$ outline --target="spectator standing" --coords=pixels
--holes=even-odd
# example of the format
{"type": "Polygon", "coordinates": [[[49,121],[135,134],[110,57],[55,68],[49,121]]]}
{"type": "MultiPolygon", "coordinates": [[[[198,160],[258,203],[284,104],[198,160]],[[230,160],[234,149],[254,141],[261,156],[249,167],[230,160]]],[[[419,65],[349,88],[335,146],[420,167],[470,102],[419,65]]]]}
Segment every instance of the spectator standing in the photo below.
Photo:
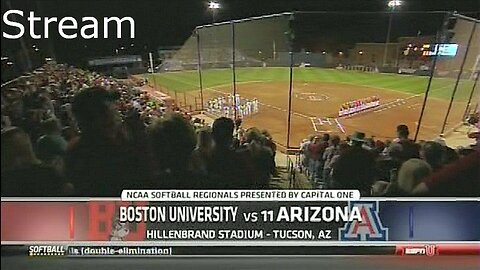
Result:
{"type": "Polygon", "coordinates": [[[233,141],[234,124],[232,119],[224,117],[220,117],[214,121],[212,128],[212,137],[214,143],[212,149],[211,157],[207,165],[207,170],[212,181],[212,187],[217,188],[246,188],[251,186],[251,180],[253,180],[253,168],[248,166],[250,157],[249,153],[244,150],[238,152],[234,150],[232,145],[233,141]]]}
{"type": "Polygon", "coordinates": [[[390,147],[399,147],[399,151],[398,153],[399,157],[402,161],[403,162],[409,159],[414,158],[419,158],[419,147],[414,141],[409,138],[409,130],[408,126],[407,126],[403,124],[397,126],[397,138],[395,139],[390,147]]]}
{"type": "Polygon", "coordinates": [[[342,153],[335,162],[333,166],[332,179],[333,177],[333,187],[341,189],[358,189],[362,195],[371,195],[371,187],[375,179],[375,161],[372,153],[362,147],[363,143],[361,136],[353,136],[352,139],[353,145],[342,153]]]}
{"type": "Polygon", "coordinates": [[[81,91],[74,96],[73,111],[81,132],[77,140],[70,143],[67,153],[66,165],[69,179],[73,180],[78,196],[101,196],[105,197],[118,196],[123,189],[135,187],[136,181],[145,177],[145,171],[135,158],[123,132],[119,113],[116,108],[115,103],[119,96],[100,87],[92,87],[81,91]]]}
{"type": "Polygon", "coordinates": [[[192,154],[192,166],[193,170],[204,175],[207,175],[207,165],[210,158],[211,153],[212,149],[212,144],[213,144],[211,132],[209,128],[203,128],[197,131],[197,144],[192,154]]]}
{"type": "Polygon", "coordinates": [[[195,134],[192,126],[181,114],[174,114],[168,115],[163,119],[157,119],[149,128],[149,134],[155,165],[156,172],[153,179],[149,182],[148,187],[151,188],[177,189],[193,189],[205,187],[205,177],[190,170],[190,164],[192,152],[195,147],[195,134]]]}
{"type": "Polygon", "coordinates": [[[268,186],[270,178],[275,172],[275,165],[274,156],[272,150],[268,147],[264,145],[265,139],[264,137],[257,128],[249,128],[246,133],[246,148],[249,152],[251,156],[251,161],[257,181],[254,185],[255,188],[265,188],[268,186]]]}
{"type": "Polygon", "coordinates": [[[320,165],[320,164],[324,149],[321,148],[323,148],[323,144],[321,139],[319,136],[315,136],[313,142],[308,145],[309,167],[310,181],[315,182],[317,178],[318,176],[319,178],[318,172],[320,165]]]}
{"type": "Polygon", "coordinates": [[[329,144],[330,144],[325,150],[324,154],[323,155],[323,178],[325,182],[326,182],[328,186],[331,186],[331,181],[330,176],[332,168],[332,161],[334,156],[339,154],[339,150],[340,138],[338,135],[334,135],[330,140],[329,144]]]}

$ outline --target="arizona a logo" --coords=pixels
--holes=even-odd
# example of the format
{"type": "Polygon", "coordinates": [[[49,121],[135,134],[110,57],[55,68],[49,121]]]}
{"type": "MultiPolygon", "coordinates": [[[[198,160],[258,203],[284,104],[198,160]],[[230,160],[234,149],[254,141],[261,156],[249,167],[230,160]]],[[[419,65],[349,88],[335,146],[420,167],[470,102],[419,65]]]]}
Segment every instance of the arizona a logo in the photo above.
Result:
{"type": "Polygon", "coordinates": [[[388,228],[384,228],[378,215],[378,202],[371,202],[359,201],[357,202],[349,202],[349,208],[351,209],[355,207],[359,208],[362,219],[361,221],[356,220],[351,222],[346,223],[343,228],[339,228],[339,241],[388,241],[388,228]]]}

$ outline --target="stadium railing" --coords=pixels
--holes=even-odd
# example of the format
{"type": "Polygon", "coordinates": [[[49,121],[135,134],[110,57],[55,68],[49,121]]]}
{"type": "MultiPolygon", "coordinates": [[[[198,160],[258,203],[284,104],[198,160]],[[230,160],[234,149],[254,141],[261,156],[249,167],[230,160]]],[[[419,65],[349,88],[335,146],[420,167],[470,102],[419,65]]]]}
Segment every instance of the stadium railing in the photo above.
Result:
{"type": "Polygon", "coordinates": [[[289,149],[286,151],[287,167],[287,171],[289,186],[289,188],[294,189],[299,187],[297,179],[297,172],[299,161],[299,153],[297,149],[289,149]]]}

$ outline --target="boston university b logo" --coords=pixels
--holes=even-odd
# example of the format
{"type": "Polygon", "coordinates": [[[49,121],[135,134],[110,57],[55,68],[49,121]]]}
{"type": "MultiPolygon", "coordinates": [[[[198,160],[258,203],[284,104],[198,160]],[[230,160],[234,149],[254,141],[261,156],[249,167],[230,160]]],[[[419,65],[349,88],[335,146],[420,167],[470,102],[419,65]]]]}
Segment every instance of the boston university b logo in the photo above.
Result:
{"type": "Polygon", "coordinates": [[[356,221],[348,222],[346,223],[343,228],[339,228],[339,241],[388,241],[388,228],[384,228],[378,215],[378,202],[369,202],[359,201],[357,202],[349,202],[349,208],[351,209],[355,207],[359,208],[362,219],[362,221],[354,220],[356,221]]]}

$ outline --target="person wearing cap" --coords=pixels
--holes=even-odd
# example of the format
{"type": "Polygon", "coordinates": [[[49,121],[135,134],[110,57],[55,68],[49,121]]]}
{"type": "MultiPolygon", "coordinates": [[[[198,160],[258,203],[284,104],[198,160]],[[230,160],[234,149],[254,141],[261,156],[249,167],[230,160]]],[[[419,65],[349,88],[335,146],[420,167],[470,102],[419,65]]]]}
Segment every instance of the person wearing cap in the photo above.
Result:
{"type": "Polygon", "coordinates": [[[356,131],[352,134],[350,144],[354,147],[360,147],[366,150],[370,151],[373,149],[367,143],[367,141],[365,133],[356,131]]]}
{"type": "Polygon", "coordinates": [[[350,138],[351,139],[350,142],[351,146],[362,146],[365,141],[365,133],[361,132],[354,132],[350,138]]]}

